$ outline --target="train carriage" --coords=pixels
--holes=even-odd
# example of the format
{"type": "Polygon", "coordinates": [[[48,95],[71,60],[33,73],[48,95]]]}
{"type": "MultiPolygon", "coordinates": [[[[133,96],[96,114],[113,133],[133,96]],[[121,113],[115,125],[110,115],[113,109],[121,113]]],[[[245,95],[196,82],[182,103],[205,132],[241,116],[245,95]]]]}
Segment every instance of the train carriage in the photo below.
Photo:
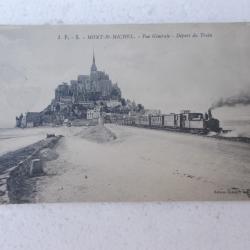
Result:
{"type": "Polygon", "coordinates": [[[187,124],[188,128],[191,129],[201,130],[205,129],[205,124],[204,120],[203,115],[202,113],[190,113],[188,117],[187,124]]]}
{"type": "Polygon", "coordinates": [[[206,130],[206,126],[204,118],[202,113],[198,113],[184,112],[185,113],[178,114],[177,117],[177,122],[176,120],[177,127],[183,130],[198,131],[204,131],[206,130]]]}
{"type": "Polygon", "coordinates": [[[150,118],[150,126],[153,127],[162,127],[163,125],[163,116],[161,115],[151,115],[150,118]]]}
{"type": "Polygon", "coordinates": [[[202,113],[195,113],[187,112],[187,111],[176,115],[176,127],[180,129],[187,130],[205,130],[206,128],[206,126],[204,118],[202,113]]]}
{"type": "Polygon", "coordinates": [[[124,125],[128,125],[131,126],[135,125],[136,117],[134,116],[126,116],[128,117],[124,118],[124,125]]]}
{"type": "Polygon", "coordinates": [[[174,113],[170,113],[172,114],[163,115],[163,127],[167,127],[172,128],[176,127],[176,115],[174,113]]]}
{"type": "Polygon", "coordinates": [[[135,120],[135,124],[138,126],[147,127],[150,125],[150,121],[149,116],[145,115],[140,115],[142,116],[137,116],[135,120]]]}

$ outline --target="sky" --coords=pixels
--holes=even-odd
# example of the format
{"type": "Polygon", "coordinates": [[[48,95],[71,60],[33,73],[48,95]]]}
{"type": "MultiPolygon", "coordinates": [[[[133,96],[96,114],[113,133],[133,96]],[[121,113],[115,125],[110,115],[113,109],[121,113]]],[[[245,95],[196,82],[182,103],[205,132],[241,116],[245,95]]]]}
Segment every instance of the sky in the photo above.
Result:
{"type": "MultiPolygon", "coordinates": [[[[15,123],[15,116],[28,111],[41,111],[49,104],[54,96],[54,89],[61,83],[76,79],[79,74],[89,74],[94,48],[97,68],[108,73],[113,83],[117,82],[122,91],[123,97],[133,100],[137,103],[142,103],[146,108],[155,109],[161,109],[163,113],[172,112],[178,112],[184,109],[189,109],[193,111],[204,112],[216,101],[220,98],[235,95],[243,91],[250,91],[250,24],[237,23],[239,24],[178,24],[150,25],[62,26],[0,26],[0,127],[13,127],[15,123]],[[88,39],[88,35],[109,35],[111,39],[88,39]],[[113,39],[113,35],[132,34],[132,38],[122,39],[113,39]],[[168,38],[154,38],[154,34],[166,36],[168,38]],[[206,33],[209,37],[201,37],[201,33],[206,33]],[[70,39],[63,39],[66,34],[70,39]],[[82,39],[74,39],[77,35],[82,39]]],[[[223,112],[216,112],[221,115],[226,112],[231,115],[238,115],[245,118],[250,116],[250,106],[227,109],[223,112]]]]}

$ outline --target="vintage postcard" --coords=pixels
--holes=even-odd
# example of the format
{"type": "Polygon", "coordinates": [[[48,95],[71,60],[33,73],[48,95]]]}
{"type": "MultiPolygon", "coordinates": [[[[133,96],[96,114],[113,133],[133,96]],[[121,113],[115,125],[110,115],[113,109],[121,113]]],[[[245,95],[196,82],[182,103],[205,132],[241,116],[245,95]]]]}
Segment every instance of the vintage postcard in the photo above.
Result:
{"type": "Polygon", "coordinates": [[[227,24],[174,24],[83,26],[0,26],[0,200],[0,204],[54,202],[136,202],[159,201],[205,201],[250,200],[250,23],[229,23],[227,24]]]}

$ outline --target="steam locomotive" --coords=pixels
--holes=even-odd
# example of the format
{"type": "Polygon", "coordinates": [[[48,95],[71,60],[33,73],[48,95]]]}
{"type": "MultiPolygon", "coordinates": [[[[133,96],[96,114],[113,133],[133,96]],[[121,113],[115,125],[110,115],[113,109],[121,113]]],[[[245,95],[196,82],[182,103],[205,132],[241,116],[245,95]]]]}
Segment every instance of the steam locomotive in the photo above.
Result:
{"type": "Polygon", "coordinates": [[[166,129],[178,131],[196,133],[205,134],[211,131],[216,132],[221,132],[220,124],[218,119],[213,118],[212,115],[211,110],[208,110],[208,113],[202,114],[204,113],[196,113],[185,110],[178,114],[172,113],[168,114],[150,115],[146,115],[120,116],[113,117],[111,120],[112,123],[116,123],[121,125],[125,125],[141,127],[156,128],[166,129]]]}

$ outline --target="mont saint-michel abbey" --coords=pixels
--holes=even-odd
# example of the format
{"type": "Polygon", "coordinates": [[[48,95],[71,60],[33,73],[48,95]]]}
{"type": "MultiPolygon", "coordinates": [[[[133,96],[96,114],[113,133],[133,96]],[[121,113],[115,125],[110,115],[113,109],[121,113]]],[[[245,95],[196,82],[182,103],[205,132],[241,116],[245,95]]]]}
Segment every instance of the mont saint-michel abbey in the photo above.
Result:
{"type": "Polygon", "coordinates": [[[97,69],[94,52],[90,69],[90,75],[78,75],[77,80],[71,80],[69,84],[64,82],[55,89],[55,97],[51,102],[42,112],[27,112],[16,118],[16,127],[30,127],[44,125],[61,125],[65,120],[72,121],[82,119],[89,120],[100,117],[100,113],[127,113],[137,108],[135,103],[128,100],[123,99],[121,91],[117,84],[112,82],[107,74],[103,71],[97,69]]]}
{"type": "Polygon", "coordinates": [[[91,101],[104,100],[119,100],[121,97],[121,92],[117,84],[113,84],[111,80],[109,79],[109,75],[102,71],[98,71],[95,61],[95,57],[93,53],[93,59],[90,72],[90,75],[78,75],[77,80],[71,80],[70,85],[66,83],[59,85],[55,91],[55,103],[80,103],[91,101]]]}

